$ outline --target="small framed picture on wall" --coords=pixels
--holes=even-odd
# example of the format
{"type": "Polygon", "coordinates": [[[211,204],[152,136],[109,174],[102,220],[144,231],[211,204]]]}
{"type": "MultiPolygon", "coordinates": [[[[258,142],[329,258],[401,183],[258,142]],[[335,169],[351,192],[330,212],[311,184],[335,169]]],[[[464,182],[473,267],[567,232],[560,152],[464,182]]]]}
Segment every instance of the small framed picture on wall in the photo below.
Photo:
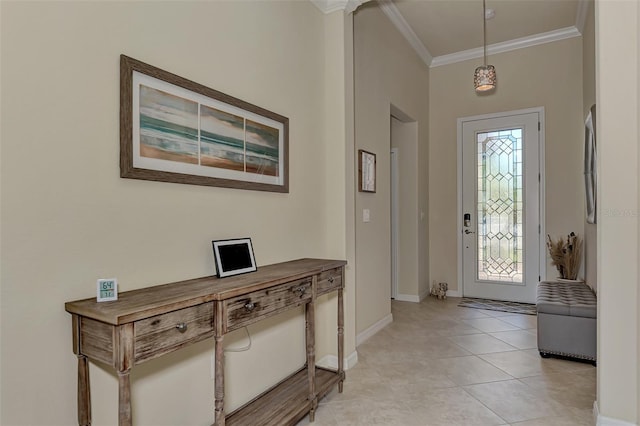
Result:
{"type": "Polygon", "coordinates": [[[358,174],[359,192],[367,192],[376,193],[376,154],[363,150],[358,150],[358,174]]]}

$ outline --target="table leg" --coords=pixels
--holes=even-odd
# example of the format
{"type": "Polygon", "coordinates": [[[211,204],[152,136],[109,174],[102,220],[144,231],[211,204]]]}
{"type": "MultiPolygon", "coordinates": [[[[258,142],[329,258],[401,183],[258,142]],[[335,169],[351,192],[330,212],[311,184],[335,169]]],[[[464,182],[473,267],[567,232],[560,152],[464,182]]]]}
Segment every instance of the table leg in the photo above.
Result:
{"type": "Polygon", "coordinates": [[[215,336],[215,415],[215,426],[225,426],[224,396],[224,360],[223,339],[223,335],[215,336]]]}
{"type": "Polygon", "coordinates": [[[311,409],[309,413],[309,421],[314,423],[315,417],[315,413],[317,406],[317,396],[315,390],[315,308],[313,300],[305,305],[306,332],[305,335],[307,359],[307,366],[309,390],[309,401],[311,401],[311,409]]]}
{"type": "Polygon", "coordinates": [[[115,364],[118,376],[119,395],[118,418],[119,426],[132,426],[131,394],[130,375],[131,368],[134,363],[134,323],[126,323],[115,328],[116,335],[116,362],[115,364]]]}
{"type": "Polygon", "coordinates": [[[91,401],[90,392],[89,367],[87,357],[83,355],[77,355],[78,361],[78,372],[77,395],[78,423],[81,426],[89,426],[91,423],[91,401]]]}
{"type": "MultiPolygon", "coordinates": [[[[345,378],[344,367],[344,309],[343,290],[342,288],[338,290],[338,320],[337,318],[338,326],[338,373],[340,376],[340,380],[338,386],[339,393],[343,393],[343,383],[345,378]]],[[[344,271],[343,273],[343,284],[344,282],[344,271]]]]}
{"type": "Polygon", "coordinates": [[[130,381],[130,369],[123,371],[118,371],[119,397],[119,426],[132,426],[130,381]]]}

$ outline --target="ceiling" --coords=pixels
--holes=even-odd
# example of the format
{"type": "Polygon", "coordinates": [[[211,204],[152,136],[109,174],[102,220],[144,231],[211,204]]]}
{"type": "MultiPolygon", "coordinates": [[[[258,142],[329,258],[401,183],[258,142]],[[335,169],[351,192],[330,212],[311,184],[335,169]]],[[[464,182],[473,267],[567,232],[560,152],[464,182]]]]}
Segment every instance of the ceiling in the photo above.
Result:
{"type": "MultiPolygon", "coordinates": [[[[482,24],[482,0],[379,0],[380,7],[428,65],[432,67],[474,58],[482,56],[483,35],[482,24]]],[[[493,54],[581,35],[589,4],[589,0],[486,0],[486,8],[495,10],[495,17],[487,21],[487,40],[489,54],[493,54]]]]}

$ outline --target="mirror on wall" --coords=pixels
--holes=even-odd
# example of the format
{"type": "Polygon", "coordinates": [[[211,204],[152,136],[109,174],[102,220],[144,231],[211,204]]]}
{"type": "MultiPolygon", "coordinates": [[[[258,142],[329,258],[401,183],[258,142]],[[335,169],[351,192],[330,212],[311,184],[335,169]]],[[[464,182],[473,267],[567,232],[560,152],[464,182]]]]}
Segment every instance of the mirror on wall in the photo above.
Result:
{"type": "Polygon", "coordinates": [[[585,140],[584,163],[584,172],[586,196],[586,217],[587,223],[596,224],[596,184],[597,180],[596,153],[596,106],[592,105],[585,122],[585,140]]]}

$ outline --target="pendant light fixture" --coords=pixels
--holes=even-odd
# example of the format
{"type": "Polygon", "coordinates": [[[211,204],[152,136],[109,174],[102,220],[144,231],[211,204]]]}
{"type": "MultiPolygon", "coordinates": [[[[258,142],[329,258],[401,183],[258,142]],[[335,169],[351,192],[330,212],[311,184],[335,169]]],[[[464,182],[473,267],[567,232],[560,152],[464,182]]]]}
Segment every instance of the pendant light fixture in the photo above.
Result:
{"type": "Polygon", "coordinates": [[[495,67],[492,65],[487,65],[487,53],[486,30],[486,22],[487,18],[486,13],[486,0],[483,0],[483,31],[484,65],[476,68],[474,75],[474,81],[475,91],[478,93],[486,92],[496,88],[497,79],[495,67]]]}

